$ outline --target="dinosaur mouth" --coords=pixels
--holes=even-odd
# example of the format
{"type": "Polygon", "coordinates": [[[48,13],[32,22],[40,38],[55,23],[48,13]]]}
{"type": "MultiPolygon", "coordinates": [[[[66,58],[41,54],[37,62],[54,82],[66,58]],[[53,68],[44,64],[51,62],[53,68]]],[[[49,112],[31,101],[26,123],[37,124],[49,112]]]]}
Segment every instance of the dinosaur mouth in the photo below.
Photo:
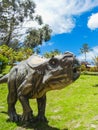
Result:
{"type": "Polygon", "coordinates": [[[56,78],[52,78],[48,84],[52,90],[56,90],[54,89],[58,90],[64,88],[70,84],[72,83],[72,79],[71,81],[68,77],[67,79],[67,75],[63,75],[63,76],[57,78],[56,76],[56,78]]]}
{"type": "Polygon", "coordinates": [[[79,79],[80,74],[80,70],[81,72],[80,67],[81,66],[76,66],[78,67],[73,67],[73,81],[75,81],[78,77],[79,79]]]}

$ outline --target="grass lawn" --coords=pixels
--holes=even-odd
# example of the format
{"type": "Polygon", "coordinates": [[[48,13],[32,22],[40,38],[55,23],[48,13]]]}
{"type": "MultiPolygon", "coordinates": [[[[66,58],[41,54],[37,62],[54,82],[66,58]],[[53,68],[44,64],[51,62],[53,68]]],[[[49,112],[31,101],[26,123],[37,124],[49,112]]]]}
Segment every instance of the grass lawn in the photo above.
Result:
{"type": "MultiPolygon", "coordinates": [[[[25,129],[34,130],[98,130],[98,76],[82,75],[81,75],[79,79],[69,86],[64,89],[57,91],[51,91],[47,93],[47,100],[46,115],[48,119],[48,124],[36,123],[37,124],[33,123],[28,124],[16,123],[10,122],[8,119],[8,115],[6,114],[7,110],[7,94],[8,92],[6,84],[4,84],[0,85],[0,130],[27,130],[25,129]]],[[[36,101],[34,100],[30,100],[31,107],[32,107],[34,111],[34,115],[38,114],[37,113],[36,101]]],[[[18,102],[16,106],[17,111],[20,115],[22,112],[22,108],[19,102],[18,102]]]]}

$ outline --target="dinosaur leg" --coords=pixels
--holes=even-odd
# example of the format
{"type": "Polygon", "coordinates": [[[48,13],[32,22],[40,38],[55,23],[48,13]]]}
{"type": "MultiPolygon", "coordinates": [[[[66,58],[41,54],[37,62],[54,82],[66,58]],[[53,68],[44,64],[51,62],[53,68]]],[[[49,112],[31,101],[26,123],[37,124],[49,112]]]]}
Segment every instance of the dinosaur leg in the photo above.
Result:
{"type": "Polygon", "coordinates": [[[14,122],[15,120],[15,122],[19,121],[19,117],[16,112],[15,106],[17,99],[17,95],[15,87],[14,81],[9,82],[11,81],[8,82],[8,87],[9,91],[7,100],[8,104],[8,114],[10,118],[10,120],[14,122]]]}
{"type": "Polygon", "coordinates": [[[29,99],[22,95],[21,96],[20,94],[19,99],[22,105],[23,109],[22,121],[28,121],[33,120],[31,119],[33,118],[32,111],[29,104],[29,99]]]}
{"type": "Polygon", "coordinates": [[[42,96],[44,97],[38,98],[37,99],[38,111],[37,120],[39,121],[43,121],[47,122],[47,120],[45,116],[45,112],[46,104],[46,95],[42,96]]]}

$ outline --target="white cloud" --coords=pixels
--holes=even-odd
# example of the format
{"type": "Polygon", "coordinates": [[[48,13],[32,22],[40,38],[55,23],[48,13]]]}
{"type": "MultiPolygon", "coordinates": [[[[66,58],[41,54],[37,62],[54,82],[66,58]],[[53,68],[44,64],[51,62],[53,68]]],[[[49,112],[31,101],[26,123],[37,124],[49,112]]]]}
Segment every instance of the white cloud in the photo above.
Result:
{"type": "Polygon", "coordinates": [[[94,30],[98,28],[98,13],[94,13],[96,14],[93,14],[90,16],[87,24],[88,28],[91,28],[89,29],[94,30]]]}
{"type": "Polygon", "coordinates": [[[88,11],[93,8],[97,6],[98,6],[98,0],[34,0],[37,6],[36,8],[36,12],[42,16],[44,23],[49,24],[52,29],[54,34],[58,34],[71,32],[72,30],[75,26],[75,21],[74,16],[80,15],[85,12],[88,11]]]}
{"type": "Polygon", "coordinates": [[[39,47],[50,46],[51,46],[55,43],[51,42],[46,43],[48,42],[43,42],[43,44],[41,45],[39,45],[39,47]]]}
{"type": "Polygon", "coordinates": [[[48,45],[49,46],[53,45],[54,43],[53,42],[49,42],[48,45]]]}
{"type": "MultiPolygon", "coordinates": [[[[98,46],[96,46],[92,48],[92,51],[88,52],[86,56],[87,56],[87,61],[92,61],[92,59],[96,56],[98,56],[98,46]]],[[[85,57],[84,58],[84,54],[82,54],[76,57],[81,61],[84,61],[85,57]]]]}

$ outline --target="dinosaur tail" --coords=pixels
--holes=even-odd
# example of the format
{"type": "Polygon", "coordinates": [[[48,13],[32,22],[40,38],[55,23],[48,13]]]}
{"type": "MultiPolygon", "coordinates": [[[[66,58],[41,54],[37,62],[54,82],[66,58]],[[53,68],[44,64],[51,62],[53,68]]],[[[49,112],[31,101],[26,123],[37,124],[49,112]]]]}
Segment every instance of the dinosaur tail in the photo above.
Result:
{"type": "Polygon", "coordinates": [[[4,75],[4,76],[0,78],[0,84],[5,83],[9,80],[8,79],[9,74],[8,74],[4,75]]]}

